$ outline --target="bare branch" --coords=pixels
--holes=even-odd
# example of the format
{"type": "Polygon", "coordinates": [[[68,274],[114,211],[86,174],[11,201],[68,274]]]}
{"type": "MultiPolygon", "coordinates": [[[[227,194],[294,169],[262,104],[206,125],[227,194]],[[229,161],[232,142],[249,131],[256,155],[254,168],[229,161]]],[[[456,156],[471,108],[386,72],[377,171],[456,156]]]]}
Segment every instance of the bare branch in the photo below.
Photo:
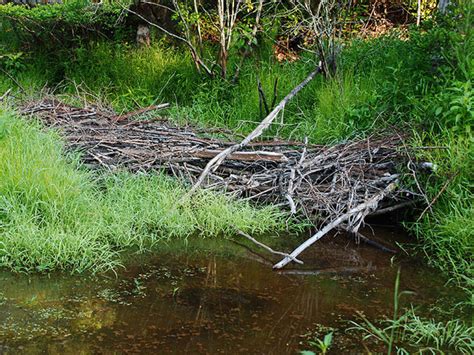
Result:
{"type": "Polygon", "coordinates": [[[360,213],[369,210],[375,210],[378,204],[385,196],[387,194],[393,191],[396,187],[396,183],[391,183],[381,192],[373,197],[369,200],[361,204],[335,219],[320,230],[314,235],[302,244],[289,255],[289,257],[286,257],[278,263],[273,266],[274,269],[281,269],[289,263],[302,252],[321,238],[333,229],[353,216],[360,213]]]}
{"type": "Polygon", "coordinates": [[[272,111],[254,130],[239,143],[232,146],[223,151],[211,160],[206,166],[202,174],[185,197],[186,198],[190,197],[201,185],[211,171],[216,169],[230,154],[248,145],[253,140],[261,135],[270,125],[277,116],[278,114],[294,96],[310,82],[317,74],[321,72],[321,66],[318,66],[313,72],[309,74],[307,78],[291,91],[272,111]]]}
{"type": "Polygon", "coordinates": [[[290,258],[294,261],[299,264],[303,264],[303,262],[297,258],[293,258],[289,255],[289,254],[273,250],[273,249],[257,240],[249,235],[239,230],[236,233],[248,239],[257,245],[263,248],[273,254],[290,258]]]}

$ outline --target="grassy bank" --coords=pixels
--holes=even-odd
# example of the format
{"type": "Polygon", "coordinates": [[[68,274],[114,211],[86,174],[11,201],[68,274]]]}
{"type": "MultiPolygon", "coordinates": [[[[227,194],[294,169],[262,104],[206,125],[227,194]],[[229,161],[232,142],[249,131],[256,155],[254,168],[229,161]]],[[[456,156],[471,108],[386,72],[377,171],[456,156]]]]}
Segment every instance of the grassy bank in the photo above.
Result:
{"type": "Polygon", "coordinates": [[[192,201],[177,207],[177,201],[186,191],[185,185],[158,173],[150,175],[134,175],[126,173],[93,175],[80,167],[76,156],[65,157],[61,141],[55,133],[43,131],[37,122],[25,122],[7,109],[0,109],[0,266],[19,271],[47,271],[58,269],[77,271],[91,270],[98,271],[110,269],[120,264],[120,254],[125,251],[142,252],[159,248],[161,243],[174,239],[185,239],[189,237],[224,237],[235,234],[235,227],[255,234],[285,229],[282,213],[270,207],[257,209],[244,202],[232,200],[224,196],[208,192],[199,193],[192,201]]]}

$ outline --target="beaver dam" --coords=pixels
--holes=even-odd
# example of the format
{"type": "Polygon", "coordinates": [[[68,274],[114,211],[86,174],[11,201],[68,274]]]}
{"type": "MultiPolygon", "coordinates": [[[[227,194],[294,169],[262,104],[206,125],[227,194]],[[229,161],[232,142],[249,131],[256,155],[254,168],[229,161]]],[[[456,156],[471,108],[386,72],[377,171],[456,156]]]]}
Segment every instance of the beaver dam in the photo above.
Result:
{"type": "Polygon", "coordinates": [[[412,184],[417,187],[415,171],[430,164],[414,162],[400,134],[375,136],[331,146],[312,145],[305,142],[270,140],[250,142],[256,135],[237,143],[227,138],[217,140],[215,132],[189,126],[179,127],[168,121],[160,118],[133,120],[137,116],[158,106],[144,109],[124,115],[119,115],[93,107],[77,108],[53,99],[46,99],[39,102],[28,103],[22,110],[23,115],[38,117],[48,126],[59,129],[66,141],[68,149],[81,152],[83,161],[92,168],[104,168],[109,170],[126,169],[136,172],[140,171],[161,170],[193,184],[193,189],[183,199],[192,198],[192,192],[201,187],[218,190],[259,203],[273,203],[309,219],[318,227],[318,232],[289,254],[274,251],[248,235],[243,235],[269,251],[282,255],[283,259],[272,267],[279,269],[291,262],[303,263],[296,257],[306,248],[331,231],[343,231],[383,249],[383,246],[366,238],[360,231],[366,217],[388,213],[415,203],[423,195],[421,191],[412,191],[403,187],[401,181],[416,181],[412,184]]]}

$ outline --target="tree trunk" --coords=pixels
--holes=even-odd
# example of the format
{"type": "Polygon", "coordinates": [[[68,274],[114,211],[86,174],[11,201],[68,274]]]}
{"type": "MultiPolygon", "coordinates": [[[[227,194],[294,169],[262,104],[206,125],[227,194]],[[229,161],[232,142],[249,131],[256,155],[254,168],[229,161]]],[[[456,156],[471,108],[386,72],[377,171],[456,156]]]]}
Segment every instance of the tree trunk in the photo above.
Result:
{"type": "Polygon", "coordinates": [[[448,4],[449,6],[450,2],[449,0],[439,0],[438,5],[438,10],[441,14],[445,14],[447,10],[448,4]]]}

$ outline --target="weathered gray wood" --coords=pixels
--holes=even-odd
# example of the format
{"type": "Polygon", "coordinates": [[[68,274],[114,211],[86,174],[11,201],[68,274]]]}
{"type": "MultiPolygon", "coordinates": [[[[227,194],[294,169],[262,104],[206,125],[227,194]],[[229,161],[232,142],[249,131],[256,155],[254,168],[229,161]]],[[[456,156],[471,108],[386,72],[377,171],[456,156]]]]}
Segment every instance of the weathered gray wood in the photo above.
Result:
{"type": "Polygon", "coordinates": [[[317,233],[307,240],[297,248],[287,257],[286,257],[278,263],[273,266],[274,269],[281,269],[289,263],[302,252],[310,246],[320,239],[329,232],[350,218],[366,210],[375,210],[377,207],[379,202],[389,193],[393,191],[397,187],[395,182],[389,185],[382,191],[364,203],[357,206],[346,213],[338,217],[321,229],[317,233]]]}
{"type": "Polygon", "coordinates": [[[273,121],[291,99],[309,83],[317,74],[321,73],[322,68],[320,62],[318,67],[312,72],[279,103],[262,121],[256,128],[239,143],[229,147],[213,158],[206,166],[199,178],[185,197],[186,198],[190,197],[202,184],[212,170],[217,169],[228,156],[237,151],[245,147],[253,140],[258,137],[270,126],[273,121]]]}
{"type": "MultiPolygon", "coordinates": [[[[331,146],[316,146],[294,142],[270,141],[253,142],[225,157],[225,162],[212,168],[202,186],[260,202],[290,207],[291,211],[305,216],[317,226],[323,225],[323,229],[310,239],[311,244],[332,229],[336,229],[356,233],[367,215],[394,206],[398,208],[406,201],[420,194],[411,193],[404,188],[392,190],[395,182],[407,178],[413,178],[412,171],[404,173],[395,167],[402,166],[417,166],[400,146],[404,145],[403,138],[398,134],[387,136],[372,137],[331,146]]],[[[119,116],[109,109],[92,106],[85,108],[71,107],[52,98],[28,103],[22,110],[23,115],[34,115],[48,125],[60,130],[64,136],[70,150],[80,150],[83,162],[92,168],[127,169],[131,171],[163,171],[192,183],[199,179],[210,159],[214,159],[229,147],[241,146],[236,141],[215,138],[215,132],[221,137],[227,132],[220,130],[204,129],[188,126],[179,127],[159,117],[146,120],[130,120],[129,118],[151,109],[146,108],[119,116]]],[[[295,251],[284,260],[292,261],[295,256],[295,251]]]]}
{"type": "MultiPolygon", "coordinates": [[[[258,161],[281,162],[287,162],[288,160],[285,155],[280,153],[260,151],[244,152],[237,152],[229,155],[229,159],[240,161],[258,161]]],[[[221,150],[216,150],[204,149],[196,151],[193,155],[200,158],[214,158],[223,151],[221,150]]]]}
{"type": "MultiPolygon", "coordinates": [[[[273,254],[282,256],[286,257],[290,257],[290,255],[289,254],[273,250],[272,248],[260,242],[254,238],[247,234],[242,231],[238,230],[237,233],[238,234],[244,237],[273,254]]],[[[302,264],[304,263],[300,260],[296,258],[292,258],[292,260],[296,262],[297,263],[302,264]]]]}

